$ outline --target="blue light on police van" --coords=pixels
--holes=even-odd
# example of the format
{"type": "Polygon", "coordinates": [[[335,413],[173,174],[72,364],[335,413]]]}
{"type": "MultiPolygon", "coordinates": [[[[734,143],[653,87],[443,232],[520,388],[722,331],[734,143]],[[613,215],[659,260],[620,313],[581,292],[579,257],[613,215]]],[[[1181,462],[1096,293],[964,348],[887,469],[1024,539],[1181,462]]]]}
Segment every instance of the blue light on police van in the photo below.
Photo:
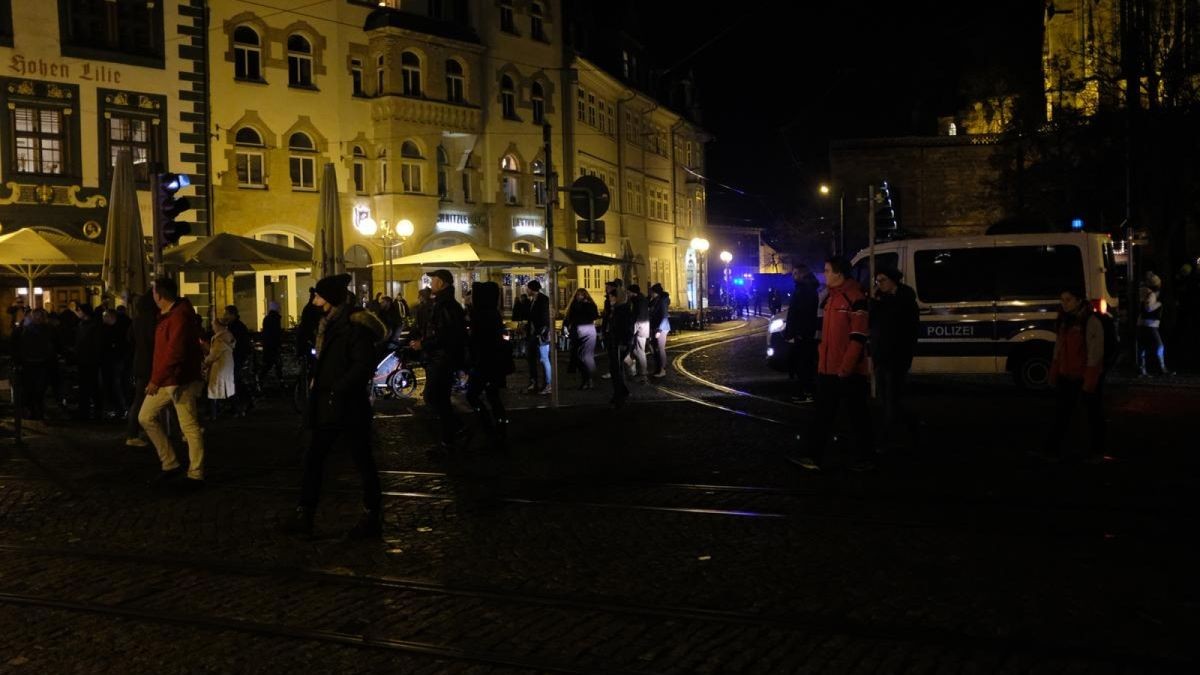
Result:
{"type": "Polygon", "coordinates": [[[745,283],[744,279],[740,278],[736,278],[734,279],[733,280],[733,284],[736,285],[741,286],[745,284],[745,283]]]}
{"type": "Polygon", "coordinates": [[[1077,218],[1071,221],[1071,228],[1076,231],[1084,229],[1084,223],[1083,219],[1077,218]]]}

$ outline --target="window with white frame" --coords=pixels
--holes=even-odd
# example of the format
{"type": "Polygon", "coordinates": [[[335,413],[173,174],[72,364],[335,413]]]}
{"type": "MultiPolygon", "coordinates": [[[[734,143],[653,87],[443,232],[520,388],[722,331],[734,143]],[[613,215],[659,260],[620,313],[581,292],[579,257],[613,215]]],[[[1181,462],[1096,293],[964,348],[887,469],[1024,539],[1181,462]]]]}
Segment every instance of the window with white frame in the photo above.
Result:
{"type": "Polygon", "coordinates": [[[411,141],[405,141],[401,147],[401,170],[402,190],[407,193],[422,193],[421,172],[421,167],[423,163],[423,157],[417,145],[411,141]]]}
{"type": "Polygon", "coordinates": [[[316,189],[315,180],[315,156],[316,148],[311,138],[303,132],[296,132],[290,136],[288,145],[290,153],[289,160],[289,171],[293,190],[307,191],[316,189]]]}
{"type": "Polygon", "coordinates": [[[535,40],[544,42],[548,42],[544,28],[544,16],[541,4],[535,2],[530,6],[531,26],[531,37],[535,40]]]}
{"type": "Polygon", "coordinates": [[[261,135],[254,129],[250,127],[243,127],[235,133],[235,162],[238,186],[245,188],[265,188],[264,163],[264,144],[261,135]]]}
{"type": "Polygon", "coordinates": [[[588,103],[587,109],[588,115],[588,122],[589,126],[596,127],[597,124],[596,119],[596,98],[594,94],[589,93],[587,97],[588,103]]]}
{"type": "Polygon", "coordinates": [[[507,154],[501,159],[502,181],[504,200],[507,205],[518,205],[520,200],[520,165],[516,157],[511,154],[507,154]]]}
{"type": "Polygon", "coordinates": [[[463,67],[461,63],[454,59],[446,60],[446,77],[447,101],[455,103],[463,103],[465,100],[465,80],[463,67]]]}
{"type": "Polygon", "coordinates": [[[502,114],[505,118],[512,119],[516,119],[515,107],[516,103],[515,88],[513,81],[509,76],[506,75],[501,78],[501,100],[502,114]]]}
{"type": "Polygon", "coordinates": [[[353,160],[352,176],[354,188],[356,194],[366,194],[366,154],[362,147],[355,145],[352,150],[353,160]]]}
{"type": "Polygon", "coordinates": [[[511,0],[501,0],[500,7],[500,18],[501,30],[505,32],[516,34],[514,9],[511,0]]]}
{"type": "Polygon", "coordinates": [[[292,34],[287,39],[288,64],[289,72],[289,87],[313,88],[313,66],[312,47],[310,41],[301,34],[292,34]]]}
{"type": "Polygon", "coordinates": [[[151,163],[157,159],[156,139],[151,119],[146,117],[111,113],[106,115],[108,131],[107,138],[109,150],[110,167],[114,166],[119,152],[127,151],[131,157],[135,181],[146,184],[149,180],[151,163]]]}
{"type": "Polygon", "coordinates": [[[17,104],[12,113],[13,138],[15,142],[16,172],[27,174],[62,175],[65,171],[68,136],[62,108],[39,107],[27,104],[17,104]]]}
{"type": "Polygon", "coordinates": [[[402,93],[407,96],[422,96],[421,70],[421,62],[419,56],[412,52],[407,51],[402,53],[401,58],[402,80],[402,93]]]}
{"type": "Polygon", "coordinates": [[[540,83],[534,82],[531,88],[532,118],[534,124],[539,125],[544,123],[545,106],[544,89],[540,83]]]}
{"type": "Polygon", "coordinates": [[[382,149],[379,154],[380,170],[379,179],[380,177],[379,192],[385,193],[388,191],[389,183],[389,170],[386,149],[382,149]]]}
{"type": "Polygon", "coordinates": [[[362,60],[356,58],[350,60],[350,69],[352,81],[352,95],[360,97],[365,95],[363,83],[364,70],[362,60]]]}
{"type": "Polygon", "coordinates": [[[448,184],[449,182],[449,158],[445,148],[439,145],[437,149],[438,179],[438,192],[439,198],[443,201],[448,201],[450,197],[448,184]]]}
{"type": "Polygon", "coordinates": [[[540,160],[534,160],[531,165],[531,171],[533,175],[533,192],[534,202],[536,206],[542,207],[546,205],[548,200],[546,172],[544,163],[540,160]]]}
{"type": "Polygon", "coordinates": [[[236,79],[258,81],[262,81],[261,54],[260,37],[256,31],[248,26],[239,26],[233,32],[233,45],[236,79]]]}
{"type": "Polygon", "coordinates": [[[584,89],[578,87],[577,92],[577,120],[580,122],[586,122],[586,93],[584,89]]]}
{"type": "Polygon", "coordinates": [[[383,96],[385,92],[386,77],[385,56],[379,55],[376,60],[376,83],[375,96],[383,96]]]}

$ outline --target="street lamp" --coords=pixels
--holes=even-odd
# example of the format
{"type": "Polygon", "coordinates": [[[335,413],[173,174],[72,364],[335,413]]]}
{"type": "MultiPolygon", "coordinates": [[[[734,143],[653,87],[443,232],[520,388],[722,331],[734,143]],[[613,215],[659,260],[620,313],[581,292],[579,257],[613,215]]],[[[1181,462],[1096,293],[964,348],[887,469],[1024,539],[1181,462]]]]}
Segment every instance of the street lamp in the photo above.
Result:
{"type": "Polygon", "coordinates": [[[707,298],[707,288],[706,263],[707,251],[710,245],[709,240],[698,237],[691,240],[691,247],[701,254],[699,269],[700,284],[701,288],[698,298],[699,304],[699,327],[703,331],[704,323],[704,310],[707,298]]]}
{"type": "Polygon", "coordinates": [[[403,242],[413,234],[415,227],[409,219],[402,219],[392,228],[388,226],[387,220],[381,220],[379,224],[367,215],[354,224],[360,234],[376,243],[383,250],[384,258],[384,282],[385,294],[392,295],[392,286],[394,282],[394,271],[392,263],[392,253],[394,248],[402,246],[403,242]]]}
{"type": "Polygon", "coordinates": [[[733,258],[732,252],[727,251],[723,251],[719,254],[719,258],[724,262],[723,283],[725,291],[726,303],[731,295],[731,281],[730,264],[733,258]]]}
{"type": "MultiPolygon", "coordinates": [[[[839,234],[837,250],[837,254],[844,256],[845,252],[844,212],[844,191],[839,190],[838,194],[839,214],[839,234]]],[[[819,193],[823,196],[830,196],[833,190],[830,185],[823,183],[819,185],[819,193]]]]}

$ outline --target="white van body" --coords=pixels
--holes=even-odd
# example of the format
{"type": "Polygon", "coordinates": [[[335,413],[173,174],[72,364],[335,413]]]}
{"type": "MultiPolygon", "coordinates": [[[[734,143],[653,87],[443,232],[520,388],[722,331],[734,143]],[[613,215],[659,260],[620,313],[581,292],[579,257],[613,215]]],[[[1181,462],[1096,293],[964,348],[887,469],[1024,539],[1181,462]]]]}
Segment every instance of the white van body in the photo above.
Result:
{"type": "MultiPolygon", "coordinates": [[[[1062,290],[1073,287],[1082,288],[1095,308],[1105,312],[1117,307],[1116,267],[1111,240],[1107,235],[1078,232],[897,240],[875,246],[876,270],[891,267],[901,270],[903,281],[915,289],[921,313],[921,330],[912,372],[925,373],[1012,373],[1020,385],[1031,388],[1048,387],[1048,368],[1056,336],[1055,325],[1062,290]]],[[[853,274],[865,288],[872,288],[867,249],[853,258],[853,274]]]]}

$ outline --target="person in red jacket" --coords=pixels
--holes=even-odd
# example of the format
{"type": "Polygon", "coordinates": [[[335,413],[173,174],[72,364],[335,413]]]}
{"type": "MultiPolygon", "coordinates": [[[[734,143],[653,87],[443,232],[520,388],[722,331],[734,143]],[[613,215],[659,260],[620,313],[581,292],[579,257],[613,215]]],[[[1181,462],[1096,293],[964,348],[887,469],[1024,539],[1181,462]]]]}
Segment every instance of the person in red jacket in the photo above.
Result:
{"type": "Polygon", "coordinates": [[[822,337],[818,350],[816,413],[808,440],[806,456],[789,456],[789,460],[806,469],[819,471],[833,423],[840,408],[845,407],[849,415],[855,442],[856,461],[849,468],[862,472],[874,468],[872,460],[874,445],[868,402],[869,388],[866,344],[869,334],[868,299],[858,282],[850,277],[850,265],[844,258],[835,256],[826,261],[824,268],[828,292],[823,309],[822,337]]]}
{"type": "Polygon", "coordinates": [[[204,385],[201,375],[203,355],[200,343],[201,335],[196,313],[188,300],[178,296],[178,288],[173,279],[162,277],[154,281],[153,296],[160,313],[155,331],[152,371],[138,419],[159,455],[162,470],[154,482],[159,483],[177,478],[183,470],[164,430],[159,414],[167,407],[173,405],[181,428],[187,441],[189,453],[186,484],[190,487],[202,487],[204,478],[204,447],[202,430],[197,418],[197,402],[204,385]]]}
{"type": "Polygon", "coordinates": [[[1057,334],[1049,376],[1050,382],[1057,392],[1057,402],[1054,420],[1044,453],[1043,459],[1056,459],[1060,457],[1061,445],[1078,401],[1082,397],[1088,420],[1089,452],[1083,460],[1090,463],[1102,461],[1104,455],[1105,421],[1102,398],[1104,371],[1104,328],[1100,318],[1093,311],[1082,289],[1063,290],[1060,298],[1062,307],[1057,320],[1057,334]]]}

